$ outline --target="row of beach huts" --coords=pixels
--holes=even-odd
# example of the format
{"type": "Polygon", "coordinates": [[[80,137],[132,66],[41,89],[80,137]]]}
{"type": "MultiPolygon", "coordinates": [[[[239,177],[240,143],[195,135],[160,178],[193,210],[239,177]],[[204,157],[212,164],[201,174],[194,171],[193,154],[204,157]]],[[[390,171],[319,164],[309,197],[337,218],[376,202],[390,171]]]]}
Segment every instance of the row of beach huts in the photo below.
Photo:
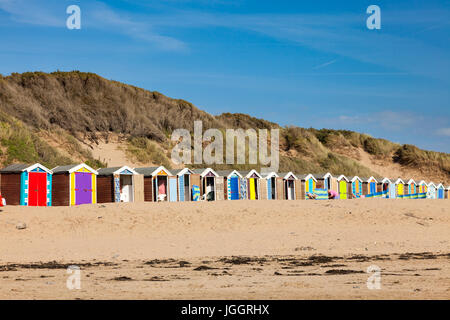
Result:
{"type": "Polygon", "coordinates": [[[374,177],[357,177],[335,176],[329,173],[321,174],[299,174],[291,172],[279,173],[273,172],[262,174],[254,170],[244,172],[235,170],[217,171],[210,168],[169,170],[163,166],[158,167],[132,168],[125,166],[95,170],[83,163],[75,165],[59,166],[50,170],[40,164],[14,164],[0,170],[0,192],[8,205],[41,206],[69,206],[85,204],[123,202],[166,201],[231,200],[279,200],[328,199],[328,190],[334,190],[339,199],[368,198],[413,198],[449,199],[450,186],[422,181],[417,182],[412,179],[394,179],[374,177]]]}

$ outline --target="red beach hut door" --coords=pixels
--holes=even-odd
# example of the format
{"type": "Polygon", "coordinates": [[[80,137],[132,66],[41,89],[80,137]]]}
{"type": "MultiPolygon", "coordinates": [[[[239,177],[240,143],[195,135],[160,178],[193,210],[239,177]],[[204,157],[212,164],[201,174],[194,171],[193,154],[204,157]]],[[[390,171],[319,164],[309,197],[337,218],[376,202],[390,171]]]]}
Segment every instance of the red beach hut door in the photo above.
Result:
{"type": "Polygon", "coordinates": [[[46,173],[42,173],[30,172],[29,175],[29,183],[28,206],[46,206],[47,202],[47,184],[46,173]]]}

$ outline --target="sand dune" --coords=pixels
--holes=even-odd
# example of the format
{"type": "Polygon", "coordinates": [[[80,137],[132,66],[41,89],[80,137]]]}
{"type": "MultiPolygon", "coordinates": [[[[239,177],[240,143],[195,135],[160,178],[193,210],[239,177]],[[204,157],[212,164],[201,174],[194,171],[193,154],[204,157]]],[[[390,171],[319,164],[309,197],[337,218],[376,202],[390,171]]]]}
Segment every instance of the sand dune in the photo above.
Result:
{"type": "Polygon", "coordinates": [[[148,203],[91,205],[68,208],[30,208],[7,206],[0,213],[0,282],[0,298],[172,298],[296,299],[301,298],[450,298],[450,200],[408,200],[362,199],[357,200],[311,201],[227,201],[203,203],[148,203]],[[80,264],[83,274],[83,289],[70,291],[65,286],[67,264],[80,264]],[[374,264],[381,267],[385,286],[380,290],[368,290],[365,284],[368,276],[365,269],[374,264]],[[28,228],[21,230],[16,228],[17,223],[25,223],[28,228]]]}

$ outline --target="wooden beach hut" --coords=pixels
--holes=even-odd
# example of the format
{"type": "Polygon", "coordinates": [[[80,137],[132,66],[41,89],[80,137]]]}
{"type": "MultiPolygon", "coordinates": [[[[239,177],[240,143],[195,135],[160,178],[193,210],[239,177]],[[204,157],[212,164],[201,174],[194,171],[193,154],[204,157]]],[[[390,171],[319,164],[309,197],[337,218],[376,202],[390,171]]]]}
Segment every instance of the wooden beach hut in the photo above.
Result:
{"type": "Polygon", "coordinates": [[[192,197],[191,182],[191,176],[194,172],[190,169],[188,168],[184,168],[182,169],[172,170],[171,172],[177,179],[177,201],[181,201],[182,202],[187,201],[191,201],[192,197]]]}
{"type": "Polygon", "coordinates": [[[445,197],[445,188],[443,184],[441,183],[437,186],[436,187],[436,198],[439,199],[444,199],[445,197]]]}
{"type": "Polygon", "coordinates": [[[53,174],[52,179],[52,206],[69,206],[85,204],[93,204],[97,203],[97,178],[98,172],[86,164],[82,163],[83,164],[77,164],[61,166],[52,169],[53,174]]]}
{"type": "Polygon", "coordinates": [[[404,198],[405,194],[405,183],[403,179],[399,178],[393,183],[395,184],[396,192],[396,198],[404,198]]]}
{"type": "Polygon", "coordinates": [[[315,192],[317,181],[313,174],[297,174],[297,177],[300,184],[299,197],[299,199],[308,199],[310,198],[306,195],[309,193],[309,194],[313,194],[315,192]]]}
{"type": "Polygon", "coordinates": [[[396,192],[395,183],[392,182],[390,178],[385,177],[381,179],[381,189],[385,194],[385,196],[383,197],[394,199],[396,198],[396,192]]]}
{"type": "Polygon", "coordinates": [[[294,200],[297,198],[296,195],[296,181],[298,180],[297,176],[293,173],[292,172],[288,172],[286,173],[279,173],[280,178],[282,178],[283,183],[282,187],[283,193],[283,199],[286,200],[294,200]]]}
{"type": "Polygon", "coordinates": [[[316,180],[316,188],[320,189],[324,189],[327,190],[331,189],[333,176],[332,175],[332,174],[328,172],[329,173],[325,173],[313,174],[313,175],[316,180]]]}
{"type": "Polygon", "coordinates": [[[155,201],[167,201],[175,199],[176,202],[177,192],[176,177],[174,177],[170,171],[163,166],[153,167],[134,168],[134,171],[139,174],[143,175],[144,185],[144,201],[155,201]],[[172,192],[172,197],[170,200],[170,195],[172,192]]]}
{"type": "Polygon", "coordinates": [[[143,176],[139,174],[128,166],[104,168],[98,169],[97,182],[97,202],[100,203],[123,202],[134,202],[135,200],[139,201],[143,201],[144,190],[143,187],[143,176]],[[141,180],[136,176],[140,176],[141,180]],[[139,186],[135,185],[139,184],[139,186]]]}
{"type": "Polygon", "coordinates": [[[352,185],[348,178],[344,175],[340,175],[337,179],[338,184],[339,188],[338,192],[339,194],[339,198],[342,199],[351,199],[352,197],[352,185]]]}
{"type": "Polygon", "coordinates": [[[204,168],[200,169],[193,169],[194,174],[199,174],[200,178],[200,196],[207,200],[208,194],[211,198],[209,199],[213,201],[218,200],[223,200],[224,189],[223,182],[223,177],[221,180],[219,175],[211,168],[204,168]]]}
{"type": "Polygon", "coordinates": [[[448,186],[445,190],[445,199],[450,199],[450,186],[448,186]]]}
{"type": "Polygon", "coordinates": [[[407,183],[406,183],[409,196],[417,193],[417,184],[413,178],[409,179],[407,183]]]}
{"type": "Polygon", "coordinates": [[[223,179],[224,191],[224,199],[229,200],[239,200],[240,198],[240,179],[242,179],[243,178],[241,174],[236,170],[222,170],[220,171],[216,171],[216,172],[219,176],[218,180],[219,179],[223,179]]]}
{"type": "MultiPolygon", "coordinates": [[[[280,180],[278,174],[275,172],[271,172],[263,174],[262,175],[263,179],[267,182],[261,181],[261,185],[265,183],[266,183],[267,187],[266,186],[267,192],[267,199],[270,200],[274,200],[278,199],[277,194],[278,190],[277,183],[277,179],[280,180]]],[[[281,178],[281,182],[282,184],[282,180],[281,178]]]]}
{"type": "Polygon", "coordinates": [[[437,193],[436,195],[437,190],[437,186],[432,182],[430,182],[427,186],[427,196],[425,196],[429,199],[436,199],[437,197],[437,193]]]}
{"type": "Polygon", "coordinates": [[[378,180],[374,177],[372,176],[368,178],[362,178],[363,180],[363,194],[366,195],[371,195],[376,193],[377,192],[377,188],[378,180]]]}
{"type": "Polygon", "coordinates": [[[261,198],[260,193],[260,181],[263,177],[255,170],[253,169],[249,171],[241,171],[239,172],[241,176],[245,179],[246,179],[247,191],[247,199],[250,200],[258,200],[261,198]]]}
{"type": "Polygon", "coordinates": [[[418,193],[427,193],[427,183],[423,180],[421,180],[418,184],[418,193]]]}
{"type": "Polygon", "coordinates": [[[360,198],[363,194],[363,181],[360,177],[356,176],[353,176],[351,180],[352,198],[360,198]]]}
{"type": "Polygon", "coordinates": [[[0,171],[0,185],[2,197],[6,200],[7,205],[40,206],[52,206],[52,171],[38,163],[33,165],[27,164],[13,164],[1,170],[0,171]]]}

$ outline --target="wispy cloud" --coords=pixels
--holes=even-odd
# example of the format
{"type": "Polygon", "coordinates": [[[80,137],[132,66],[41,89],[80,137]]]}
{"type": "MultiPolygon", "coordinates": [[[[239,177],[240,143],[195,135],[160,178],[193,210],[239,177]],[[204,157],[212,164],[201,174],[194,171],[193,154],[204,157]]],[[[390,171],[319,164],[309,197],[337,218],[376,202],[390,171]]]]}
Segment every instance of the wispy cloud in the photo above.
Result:
{"type": "Polygon", "coordinates": [[[36,25],[40,26],[61,27],[65,26],[65,22],[63,14],[58,17],[54,9],[49,9],[53,6],[44,5],[38,1],[10,0],[0,0],[0,10],[8,13],[12,21],[20,23],[36,25]]]}
{"type": "Polygon", "coordinates": [[[338,59],[334,59],[330,61],[329,61],[314,67],[312,68],[315,70],[321,69],[328,66],[333,64],[338,61],[338,59]]]}
{"type": "MultiPolygon", "coordinates": [[[[91,1],[81,5],[82,23],[82,28],[102,29],[113,33],[117,33],[150,43],[161,49],[178,51],[187,49],[187,45],[181,40],[155,32],[152,24],[138,15],[129,13],[122,11],[113,9],[104,3],[99,1],[91,1]]],[[[11,20],[17,23],[48,27],[56,27],[65,28],[67,16],[65,9],[70,3],[68,2],[51,0],[46,2],[40,1],[8,0],[0,0],[0,10],[9,14],[11,20]]]]}
{"type": "Polygon", "coordinates": [[[396,131],[401,130],[408,127],[418,125],[423,120],[423,116],[419,114],[414,113],[402,112],[391,111],[387,110],[388,111],[384,111],[361,115],[340,115],[338,118],[341,123],[349,125],[363,122],[367,124],[374,125],[381,128],[392,131],[396,131]]]}
{"type": "Polygon", "coordinates": [[[439,135],[443,136],[450,137],[450,127],[448,128],[441,128],[437,130],[436,129],[436,134],[439,135]]]}

